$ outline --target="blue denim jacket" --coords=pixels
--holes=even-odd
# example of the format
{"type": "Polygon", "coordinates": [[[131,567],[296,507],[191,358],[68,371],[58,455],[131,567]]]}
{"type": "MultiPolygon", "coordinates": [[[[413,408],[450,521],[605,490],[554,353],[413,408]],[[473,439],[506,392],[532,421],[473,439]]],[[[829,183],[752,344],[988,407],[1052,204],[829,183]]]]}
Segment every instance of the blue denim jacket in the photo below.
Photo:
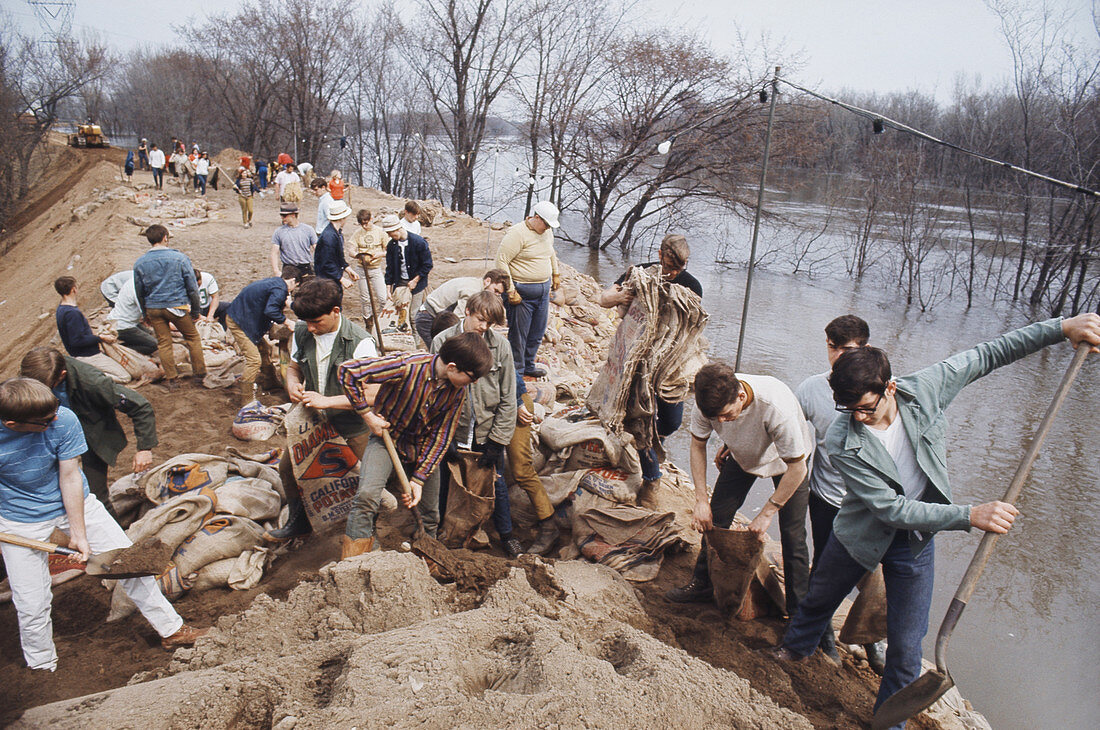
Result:
{"type": "Polygon", "coordinates": [[[927,544],[931,534],[942,530],[970,530],[970,506],[953,504],[946,466],[946,420],[943,411],[963,387],[1001,367],[1064,339],[1060,317],[1022,328],[958,354],[914,374],[897,378],[896,401],[904,430],[914,448],[918,464],[931,482],[920,502],[905,498],[894,462],[880,441],[866,431],[868,427],[849,416],[836,418],[826,434],[826,446],[832,464],[839,470],[848,489],[833,525],[834,534],[855,561],[871,571],[880,562],[899,528],[918,532],[921,536],[910,535],[910,546],[916,556],[927,544]]]}
{"type": "Polygon", "coordinates": [[[134,265],[133,273],[135,293],[142,310],[182,307],[190,303],[192,313],[200,312],[201,308],[199,301],[198,288],[194,273],[194,268],[189,258],[178,250],[166,248],[154,248],[142,255],[134,265]]]}

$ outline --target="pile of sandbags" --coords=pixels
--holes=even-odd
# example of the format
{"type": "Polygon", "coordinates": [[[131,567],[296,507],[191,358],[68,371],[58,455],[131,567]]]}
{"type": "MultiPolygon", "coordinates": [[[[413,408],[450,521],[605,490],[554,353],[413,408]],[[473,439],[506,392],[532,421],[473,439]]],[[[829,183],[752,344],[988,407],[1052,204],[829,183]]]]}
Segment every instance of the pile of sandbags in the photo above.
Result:
{"type": "MultiPolygon", "coordinates": [[[[637,451],[604,428],[583,406],[558,411],[555,416],[547,418],[533,431],[533,462],[551,502],[556,507],[568,502],[574,545],[562,555],[568,559],[580,555],[613,568],[629,580],[639,582],[655,579],[665,553],[680,549],[683,545],[673,512],[658,513],[637,505],[637,498],[642,482],[637,451]]],[[[529,498],[518,486],[511,485],[509,495],[514,520],[521,523],[535,521],[529,498]]]]}
{"type": "MultiPolygon", "coordinates": [[[[284,499],[281,480],[272,466],[235,453],[222,457],[207,454],[191,453],[178,456],[145,473],[127,475],[111,485],[109,499],[136,548],[167,556],[157,581],[165,595],[174,600],[187,591],[227,585],[243,591],[260,581],[269,555],[260,538],[265,529],[276,526],[284,499]]],[[[121,590],[115,589],[111,615],[112,620],[128,615],[134,608],[121,590]]]]}

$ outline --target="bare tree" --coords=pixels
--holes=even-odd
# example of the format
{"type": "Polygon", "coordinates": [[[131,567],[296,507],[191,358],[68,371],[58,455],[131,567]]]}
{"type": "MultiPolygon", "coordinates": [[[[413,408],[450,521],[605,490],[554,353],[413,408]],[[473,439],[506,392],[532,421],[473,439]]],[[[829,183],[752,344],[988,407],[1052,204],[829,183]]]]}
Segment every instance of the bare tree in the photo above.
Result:
{"type": "Polygon", "coordinates": [[[406,35],[405,53],[423,85],[420,94],[431,106],[449,141],[453,154],[454,176],[450,207],[472,213],[474,200],[474,169],[486,132],[486,123],[491,109],[512,78],[513,73],[529,42],[524,32],[528,9],[521,0],[419,0],[418,33],[406,35]]]}

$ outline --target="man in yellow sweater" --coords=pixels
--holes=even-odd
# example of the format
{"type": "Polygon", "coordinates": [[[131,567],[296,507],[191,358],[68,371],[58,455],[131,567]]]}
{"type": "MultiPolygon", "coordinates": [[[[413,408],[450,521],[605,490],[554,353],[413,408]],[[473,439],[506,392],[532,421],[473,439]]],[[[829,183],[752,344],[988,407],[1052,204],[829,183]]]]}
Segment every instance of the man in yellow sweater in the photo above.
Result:
{"type": "Polygon", "coordinates": [[[507,230],[501,241],[496,260],[496,267],[509,272],[511,284],[507,298],[508,336],[518,377],[525,375],[536,377],[546,376],[546,371],[535,364],[535,359],[547,325],[550,291],[558,288],[560,284],[557,259],[554,249],[553,230],[559,227],[557,206],[548,201],[541,201],[534,206],[533,214],[507,230]]]}

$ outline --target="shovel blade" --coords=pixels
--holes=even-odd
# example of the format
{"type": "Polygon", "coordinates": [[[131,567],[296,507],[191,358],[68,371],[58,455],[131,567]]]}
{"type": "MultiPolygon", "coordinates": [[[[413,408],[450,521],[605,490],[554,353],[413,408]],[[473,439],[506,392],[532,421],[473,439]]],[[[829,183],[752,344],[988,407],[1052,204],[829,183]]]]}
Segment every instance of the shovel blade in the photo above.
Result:
{"type": "Polygon", "coordinates": [[[872,730],[884,730],[903,722],[928,708],[954,686],[954,682],[949,674],[935,669],[927,672],[885,700],[875,712],[871,724],[872,730]]]}
{"type": "Polygon", "coordinates": [[[141,567],[124,571],[111,571],[111,564],[121,556],[128,548],[117,549],[93,555],[88,559],[85,570],[86,574],[103,579],[124,579],[157,575],[160,571],[153,567],[145,568],[141,567]]]}

